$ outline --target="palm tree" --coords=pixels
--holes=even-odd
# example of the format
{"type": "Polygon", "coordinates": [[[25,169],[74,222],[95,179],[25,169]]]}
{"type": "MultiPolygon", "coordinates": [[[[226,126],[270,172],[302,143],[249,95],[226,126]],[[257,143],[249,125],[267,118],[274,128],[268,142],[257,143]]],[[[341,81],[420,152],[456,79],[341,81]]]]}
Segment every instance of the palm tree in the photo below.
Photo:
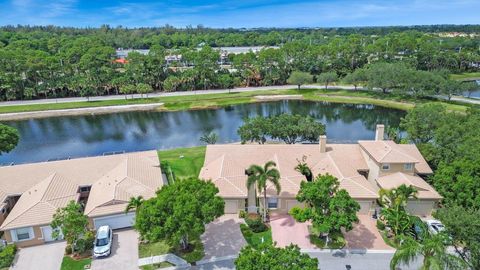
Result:
{"type": "Polygon", "coordinates": [[[405,207],[409,199],[418,197],[416,195],[418,191],[414,187],[403,184],[396,188],[390,189],[381,189],[379,192],[380,202],[383,207],[396,208],[399,206],[405,207]]]}
{"type": "Polygon", "coordinates": [[[307,157],[305,155],[302,157],[302,161],[301,161],[297,159],[298,164],[297,165],[294,169],[300,173],[304,176],[305,176],[307,181],[310,182],[312,181],[313,177],[312,172],[307,163],[306,162],[307,157]]]}
{"type": "Polygon", "coordinates": [[[385,221],[387,225],[391,228],[392,232],[396,237],[400,235],[405,235],[411,233],[411,220],[410,215],[406,212],[405,207],[407,205],[408,199],[412,198],[416,198],[417,191],[414,187],[403,184],[398,187],[393,189],[382,189],[379,191],[380,203],[383,208],[381,212],[381,219],[385,221]]]}
{"type": "Polygon", "coordinates": [[[258,190],[263,190],[264,196],[263,219],[266,223],[267,201],[267,195],[266,191],[267,183],[270,182],[273,184],[278,194],[280,193],[281,187],[279,181],[280,177],[280,173],[276,168],[276,163],[272,161],[268,161],[263,167],[258,165],[251,165],[247,170],[248,177],[247,182],[247,188],[250,189],[256,182],[258,190]]]}
{"type": "Polygon", "coordinates": [[[436,269],[465,269],[464,261],[460,258],[452,254],[447,251],[448,243],[448,237],[441,233],[433,235],[427,232],[424,235],[423,239],[417,242],[413,238],[407,237],[404,238],[402,243],[395,253],[390,263],[390,268],[393,270],[401,263],[408,265],[415,260],[420,254],[423,258],[421,269],[425,270],[436,269]]]}
{"type": "Polygon", "coordinates": [[[138,211],[139,207],[141,206],[144,201],[144,199],[142,196],[138,196],[136,197],[131,197],[126,207],[125,212],[126,213],[127,213],[131,210],[135,209],[135,211],[138,211]]]}

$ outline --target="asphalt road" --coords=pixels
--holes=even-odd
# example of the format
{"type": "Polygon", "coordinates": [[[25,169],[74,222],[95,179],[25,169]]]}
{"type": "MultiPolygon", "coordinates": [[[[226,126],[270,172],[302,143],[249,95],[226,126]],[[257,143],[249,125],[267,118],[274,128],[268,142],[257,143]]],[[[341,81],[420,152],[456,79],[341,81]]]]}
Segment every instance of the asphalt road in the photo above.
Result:
{"type": "MultiPolygon", "coordinates": [[[[377,253],[357,254],[335,255],[330,253],[320,252],[313,253],[308,254],[318,259],[319,263],[319,269],[324,270],[368,270],[383,270],[390,269],[390,261],[393,255],[392,253],[377,253]]],[[[220,261],[192,267],[192,269],[203,270],[226,270],[235,269],[234,264],[234,259],[230,259],[228,260],[220,261]]],[[[414,270],[419,269],[420,265],[419,261],[416,261],[409,266],[402,265],[396,269],[400,270],[414,270]]]]}

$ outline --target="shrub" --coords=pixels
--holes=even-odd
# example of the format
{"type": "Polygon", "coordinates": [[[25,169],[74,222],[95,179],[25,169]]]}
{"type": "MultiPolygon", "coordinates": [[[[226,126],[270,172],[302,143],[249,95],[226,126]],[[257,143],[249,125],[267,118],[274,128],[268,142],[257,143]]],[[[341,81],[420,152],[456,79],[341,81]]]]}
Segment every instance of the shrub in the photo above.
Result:
{"type": "Polygon", "coordinates": [[[245,224],[240,224],[240,229],[245,238],[251,237],[253,234],[252,230],[245,224]]]}
{"type": "Polygon", "coordinates": [[[260,217],[258,217],[253,219],[249,218],[246,218],[245,220],[249,228],[255,233],[262,232],[266,231],[268,229],[266,225],[263,222],[260,217]]]}
{"type": "Polygon", "coordinates": [[[382,232],[385,228],[385,225],[381,220],[377,219],[376,224],[377,229],[382,230],[382,232]]]}
{"type": "Polygon", "coordinates": [[[67,255],[71,255],[73,251],[72,248],[73,247],[69,244],[68,243],[65,249],[65,254],[67,255]]]}
{"type": "Polygon", "coordinates": [[[6,246],[0,251],[0,268],[6,268],[10,267],[15,257],[16,251],[17,253],[17,248],[15,245],[11,244],[6,246]]]}
{"type": "Polygon", "coordinates": [[[94,233],[91,231],[89,231],[85,233],[85,234],[82,238],[78,239],[77,243],[76,244],[76,250],[81,254],[93,249],[93,248],[95,237],[94,233]]]}
{"type": "Polygon", "coordinates": [[[239,218],[245,218],[247,215],[245,211],[243,210],[242,209],[239,213],[239,218]]]}

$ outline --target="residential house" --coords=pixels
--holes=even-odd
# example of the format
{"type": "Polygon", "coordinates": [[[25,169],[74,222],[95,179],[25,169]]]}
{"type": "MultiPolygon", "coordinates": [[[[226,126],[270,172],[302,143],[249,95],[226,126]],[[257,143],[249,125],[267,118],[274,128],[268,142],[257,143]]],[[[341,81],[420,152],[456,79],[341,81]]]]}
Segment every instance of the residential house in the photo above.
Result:
{"type": "Polygon", "coordinates": [[[126,205],[131,197],[142,196],[146,199],[153,197],[158,189],[164,184],[158,156],[156,151],[143,152],[55,161],[11,166],[7,167],[0,167],[0,199],[3,203],[2,210],[5,215],[0,230],[4,232],[4,239],[8,242],[13,242],[22,247],[41,244],[57,240],[52,237],[52,229],[50,225],[54,213],[60,208],[64,207],[72,200],[81,203],[84,207],[84,213],[88,216],[91,227],[96,228],[102,225],[109,225],[114,229],[129,227],[133,224],[135,215],[133,211],[125,213],[126,205]]]}
{"type": "MultiPolygon", "coordinates": [[[[321,136],[318,144],[266,144],[262,145],[246,144],[211,145],[207,146],[205,161],[199,177],[203,179],[210,180],[219,188],[220,194],[225,200],[225,213],[236,213],[241,210],[256,211],[255,196],[255,190],[248,190],[246,184],[247,179],[246,170],[252,164],[262,165],[269,161],[274,161],[280,173],[281,191],[278,195],[273,186],[267,186],[268,207],[272,211],[287,213],[292,207],[300,205],[295,197],[299,190],[301,182],[306,178],[293,168],[304,158],[315,176],[319,174],[331,174],[339,179],[341,189],[345,189],[361,205],[360,214],[373,214],[377,207],[378,192],[382,188],[393,188],[403,184],[414,186],[418,191],[418,199],[409,201],[408,210],[413,214],[424,216],[428,216],[442,197],[428,184],[420,177],[433,173],[415,145],[400,144],[384,140],[384,125],[377,125],[376,139],[371,141],[360,141],[356,144],[327,144],[327,136],[321,136]]],[[[263,196],[263,191],[256,191],[259,196],[263,196]]],[[[259,206],[263,205],[262,199],[259,206]]]]}

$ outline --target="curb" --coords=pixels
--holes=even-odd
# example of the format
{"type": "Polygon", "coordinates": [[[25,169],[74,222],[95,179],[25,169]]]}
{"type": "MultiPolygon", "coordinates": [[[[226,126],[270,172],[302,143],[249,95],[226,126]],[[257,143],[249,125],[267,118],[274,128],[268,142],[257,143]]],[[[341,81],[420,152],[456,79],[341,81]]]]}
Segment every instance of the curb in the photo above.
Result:
{"type": "Polygon", "coordinates": [[[351,254],[391,254],[395,253],[395,250],[380,250],[360,249],[301,249],[301,252],[306,253],[330,253],[334,254],[338,253],[351,254]]]}
{"type": "Polygon", "coordinates": [[[216,262],[228,260],[235,259],[238,257],[238,253],[237,255],[232,255],[220,257],[216,257],[208,259],[201,260],[196,262],[196,265],[202,265],[204,264],[216,262]]]}

